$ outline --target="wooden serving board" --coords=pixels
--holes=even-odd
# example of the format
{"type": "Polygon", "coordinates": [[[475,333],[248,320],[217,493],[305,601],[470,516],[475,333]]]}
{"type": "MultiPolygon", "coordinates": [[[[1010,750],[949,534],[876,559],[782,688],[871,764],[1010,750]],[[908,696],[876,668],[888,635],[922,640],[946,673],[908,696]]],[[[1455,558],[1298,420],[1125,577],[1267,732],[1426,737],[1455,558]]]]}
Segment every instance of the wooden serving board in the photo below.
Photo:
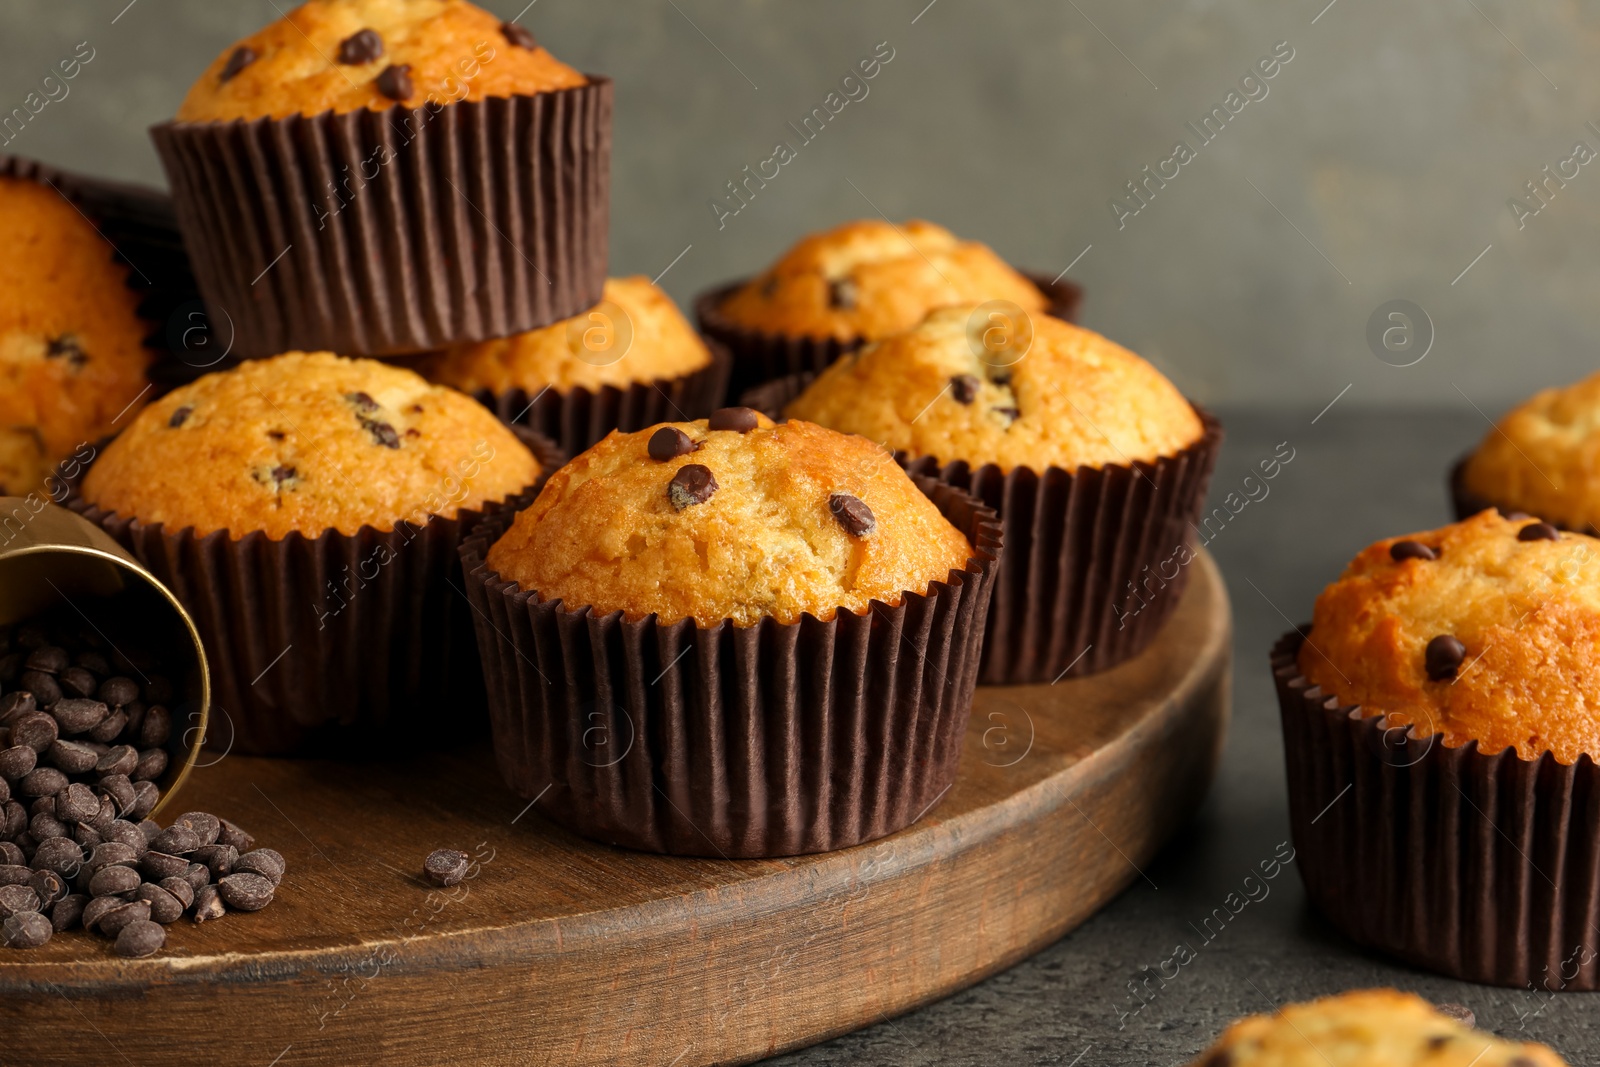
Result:
{"type": "Polygon", "coordinates": [[[953,992],[1018,961],[1072,929],[1124,888],[1200,802],[1213,772],[1229,709],[1231,621],[1225,591],[1212,560],[1199,556],[1184,601],[1151,649],[1111,672],[1050,686],[979,689],[958,784],[917,826],[881,841],[826,855],[759,861],[681,860],[591,845],[546,823],[500,783],[486,748],[377,765],[225,758],[196,772],[176,810],[207,809],[235,819],[288,858],[289,872],[272,907],[197,927],[182,919],[157,957],[123,962],[100,940],[75,931],[36,951],[0,951],[0,1060],[7,1064],[233,1064],[284,1067],[312,1063],[411,1065],[649,1064],[657,1067],[746,1062],[874,1023],[953,992]],[[431,890],[417,875],[427,852],[454,846],[480,858],[474,877],[452,891],[431,890]]]}

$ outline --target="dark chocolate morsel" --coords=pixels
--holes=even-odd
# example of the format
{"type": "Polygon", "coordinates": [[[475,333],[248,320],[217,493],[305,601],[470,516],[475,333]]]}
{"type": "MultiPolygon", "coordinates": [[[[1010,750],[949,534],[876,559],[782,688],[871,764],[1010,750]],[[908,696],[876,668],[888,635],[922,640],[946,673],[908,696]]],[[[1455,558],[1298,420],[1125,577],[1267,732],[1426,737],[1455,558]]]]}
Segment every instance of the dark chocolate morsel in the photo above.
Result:
{"type": "Polygon", "coordinates": [[[358,413],[364,415],[378,411],[378,404],[370,395],[364,392],[355,392],[345,395],[345,400],[353,405],[358,413]]]}
{"type": "Polygon", "coordinates": [[[1518,541],[1527,542],[1541,540],[1549,540],[1554,541],[1559,539],[1559,531],[1551,524],[1544,522],[1536,522],[1522,527],[1518,533],[1518,541]]]}
{"type": "Polygon", "coordinates": [[[176,428],[181,427],[192,413],[192,407],[186,405],[175,409],[169,419],[168,424],[169,428],[176,428]]]}
{"type": "Polygon", "coordinates": [[[648,453],[652,459],[663,462],[671,460],[694,451],[699,447],[685,432],[676,427],[664,426],[656,431],[651,437],[647,445],[648,453]]]}
{"type": "Polygon", "coordinates": [[[1435,1010],[1467,1027],[1475,1027],[1475,1015],[1472,1010],[1462,1005],[1453,1003],[1435,1004],[1435,1010]]]}
{"type": "Polygon", "coordinates": [[[855,496],[845,493],[833,493],[829,499],[829,506],[832,513],[843,529],[852,536],[859,538],[869,536],[875,529],[875,517],[867,504],[855,496]]]}
{"type": "Polygon", "coordinates": [[[1439,681],[1453,678],[1466,656],[1467,650],[1463,643],[1452,635],[1440,635],[1433,638],[1426,647],[1425,656],[1425,668],[1430,680],[1439,681]]]}
{"type": "Polygon", "coordinates": [[[731,431],[741,433],[746,433],[757,428],[759,424],[757,412],[750,407],[728,407],[715,410],[708,419],[708,429],[715,431],[731,431]]]}
{"type": "Polygon", "coordinates": [[[719,487],[709,467],[699,464],[688,464],[679,469],[668,485],[668,496],[674,507],[680,511],[692,506],[702,504],[709,500],[719,487]]]}
{"type": "Polygon", "coordinates": [[[397,101],[407,101],[414,93],[414,86],[410,75],[411,67],[408,63],[388,66],[376,79],[376,88],[384,96],[397,101]]]}
{"type": "Polygon", "coordinates": [[[539,47],[536,38],[527,28],[516,22],[508,21],[502,23],[500,27],[501,33],[510,44],[531,51],[535,50],[539,47]]]}
{"type": "Polygon", "coordinates": [[[1020,418],[1021,413],[1019,408],[1011,406],[998,406],[990,410],[1007,419],[1009,423],[1013,423],[1020,418]]]}
{"type": "Polygon", "coordinates": [[[1437,559],[1439,554],[1436,549],[1413,540],[1402,540],[1391,545],[1390,552],[1392,561],[1399,562],[1410,559],[1431,560],[1437,559]]]}
{"type": "Polygon", "coordinates": [[[430,882],[440,887],[451,887],[460,883],[465,877],[470,865],[467,854],[458,850],[438,849],[426,856],[423,872],[430,882]]]}
{"type": "Polygon", "coordinates": [[[220,75],[220,82],[225,83],[229,82],[247,67],[259,58],[258,54],[248,46],[240,46],[231,54],[220,75]]]}
{"type": "Polygon", "coordinates": [[[368,63],[382,56],[385,50],[381,36],[372,28],[364,28],[344,39],[340,44],[337,55],[338,62],[345,65],[359,65],[368,63]]]}
{"type": "Polygon", "coordinates": [[[980,382],[976,376],[969,374],[960,374],[949,380],[953,398],[963,405],[971,404],[977,398],[980,382]]]}
{"type": "Polygon", "coordinates": [[[372,435],[375,443],[393,449],[400,449],[400,440],[395,430],[389,423],[367,419],[361,419],[362,426],[372,435]]]}

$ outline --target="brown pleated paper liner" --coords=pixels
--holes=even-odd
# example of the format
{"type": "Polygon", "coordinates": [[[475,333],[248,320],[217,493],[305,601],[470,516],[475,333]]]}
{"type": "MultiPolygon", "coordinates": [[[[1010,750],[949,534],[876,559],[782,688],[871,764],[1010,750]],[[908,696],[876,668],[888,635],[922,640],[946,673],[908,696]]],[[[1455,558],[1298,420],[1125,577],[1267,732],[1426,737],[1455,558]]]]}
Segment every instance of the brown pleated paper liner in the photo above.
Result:
{"type": "MultiPolygon", "coordinates": [[[[1182,598],[1194,549],[1191,531],[1200,513],[1223,437],[1222,425],[1210,412],[1194,407],[1205,428],[1201,439],[1173,456],[1099,468],[1016,468],[1007,474],[991,463],[974,468],[963,460],[941,465],[934,457],[895,456],[910,473],[928,475],[972,493],[997,512],[1004,525],[1006,546],[991,606],[980,683],[990,685],[1050,682],[1106,670],[1134,656],[1150,643],[1182,598]]],[[[777,419],[815,376],[802,373],[745,392],[741,402],[777,419]]]]}
{"type": "Polygon", "coordinates": [[[576,314],[600,301],[607,263],[613,83],[593,76],[587,85],[549,92],[423,107],[211,123],[167,122],[150,131],[172,184],[179,222],[193,258],[213,321],[230,323],[234,355],[257,358],[299,348],[368,356],[417,352],[523,332],[576,314]]]}
{"type": "MultiPolygon", "coordinates": [[[[1458,521],[1468,518],[1481,511],[1494,508],[1507,515],[1522,512],[1519,508],[1499,505],[1478,496],[1467,488],[1464,481],[1464,472],[1470,453],[1461,458],[1450,470],[1449,487],[1455,516],[1458,521]]],[[[1600,530],[1590,526],[1574,529],[1552,520],[1546,520],[1559,529],[1600,537],[1600,530]]],[[[1534,516],[1541,519],[1545,516],[1534,516]]]]}
{"type": "Polygon", "coordinates": [[[551,442],[518,427],[516,432],[542,465],[538,482],[510,498],[451,518],[433,516],[420,526],[403,521],[387,532],[363,525],[353,536],[330,530],[311,538],[296,531],[276,541],[257,531],[232,539],[225,530],[198,537],[192,527],[171,531],[95,507],[74,491],[65,505],[101,526],[169,587],[193,616],[209,657],[213,693],[210,744],[241,754],[278,755],[421,749],[482,732],[480,674],[458,553],[463,534],[480,520],[534,494],[566,458],[551,442]]]}
{"type": "Polygon", "coordinates": [[[937,804],[953,784],[969,718],[987,606],[1002,538],[993,513],[960,490],[921,478],[917,484],[974,544],[976,557],[922,594],[906,592],[897,607],[875,602],[862,616],[841,610],[827,623],[807,614],[799,623],[698,628],[692,619],[671,624],[565,607],[504,580],[485,563],[488,548],[513,522],[510,511],[492,515],[470,534],[462,549],[485,671],[497,761],[507,783],[553,820],[590,839],[651,852],[729,858],[756,858],[828,851],[881,837],[911,824],[937,804]]]}
{"type": "Polygon", "coordinates": [[[1512,747],[1488,756],[1475,743],[1448,749],[1439,734],[1420,736],[1411,728],[1384,727],[1384,715],[1368,716],[1309,683],[1296,665],[1303,634],[1292,631],[1279,639],[1271,654],[1283,727],[1292,830],[1298,866],[1309,897],[1326,918],[1355,942],[1454,978],[1496,985],[1567,991],[1600,989],[1600,771],[1587,754],[1570,767],[1547,754],[1524,761],[1512,747]]]}
{"type": "Polygon", "coordinates": [[[128,271],[128,286],[141,296],[137,314],[150,326],[144,343],[157,357],[148,374],[161,388],[170,385],[164,373],[174,360],[174,348],[185,328],[206,329],[197,286],[176,222],[171,198],[158,190],[74,174],[22,157],[0,154],[0,175],[49,185],[83,213],[113,248],[113,260],[128,271]],[[194,318],[186,319],[185,312],[193,312],[194,318]]]}
{"type": "MultiPolygon", "coordinates": [[[[721,314],[720,308],[730,295],[748,283],[748,278],[704,292],[694,302],[696,319],[703,334],[724,344],[733,355],[733,369],[727,394],[729,402],[762,383],[798,373],[818,373],[843,355],[866,345],[866,338],[841,339],[783,334],[755,329],[735,323],[721,314]]],[[[1043,292],[1050,303],[1046,313],[1073,323],[1084,292],[1077,284],[1064,279],[1053,280],[1043,275],[1021,272],[1043,292]]]]}
{"type": "Polygon", "coordinates": [[[563,392],[550,387],[531,393],[522,387],[498,394],[480,390],[473,395],[506,422],[526,426],[556,442],[569,457],[578,455],[613,431],[634,432],[662,422],[689,421],[705,417],[722,405],[732,358],[724,346],[707,338],[713,362],[684,376],[630,384],[625,388],[606,386],[597,391],[576,387],[563,392]]]}

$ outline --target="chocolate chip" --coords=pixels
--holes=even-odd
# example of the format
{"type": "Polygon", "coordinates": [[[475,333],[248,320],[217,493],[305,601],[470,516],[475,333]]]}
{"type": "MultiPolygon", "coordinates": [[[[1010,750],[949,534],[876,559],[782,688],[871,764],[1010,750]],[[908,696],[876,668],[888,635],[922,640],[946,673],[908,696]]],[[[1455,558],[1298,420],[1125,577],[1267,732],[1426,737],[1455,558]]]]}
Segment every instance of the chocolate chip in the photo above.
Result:
{"type": "Polygon", "coordinates": [[[34,869],[19,862],[14,864],[0,864],[0,887],[15,885],[28,885],[35,873],[34,869]]]}
{"type": "Polygon", "coordinates": [[[181,406],[173,411],[168,423],[169,428],[179,428],[184,424],[192,413],[193,409],[191,406],[181,406]]]}
{"type": "Polygon", "coordinates": [[[1020,409],[1013,406],[997,406],[990,410],[1008,421],[1008,425],[1018,420],[1021,415],[1020,409]]]}
{"type": "Polygon", "coordinates": [[[211,874],[209,870],[204,864],[191,862],[183,876],[193,890],[197,893],[212,882],[211,874]]]}
{"type": "Polygon", "coordinates": [[[539,47],[536,38],[527,28],[515,22],[507,21],[500,25],[500,32],[510,44],[531,51],[535,50],[539,47]]]}
{"type": "Polygon", "coordinates": [[[438,849],[428,855],[424,864],[424,873],[428,880],[437,886],[446,887],[455,886],[464,880],[469,867],[469,857],[464,852],[448,849],[438,849]]]}
{"type": "Polygon", "coordinates": [[[843,310],[851,310],[857,306],[858,296],[858,290],[856,284],[851,280],[846,278],[833,281],[829,283],[828,294],[829,305],[833,308],[843,310]]]}
{"type": "Polygon", "coordinates": [[[1391,560],[1398,562],[1410,559],[1429,560],[1434,560],[1438,558],[1438,550],[1413,540],[1402,540],[1392,544],[1390,550],[1391,560]]]}
{"type": "Polygon", "coordinates": [[[410,76],[411,66],[406,64],[388,66],[376,79],[376,89],[384,96],[396,101],[407,101],[414,94],[414,86],[410,76]]]}
{"type": "Polygon", "coordinates": [[[688,464],[679,469],[668,485],[668,497],[675,509],[681,511],[691,506],[703,504],[711,498],[719,487],[709,467],[699,464],[688,464]]]}
{"type": "Polygon", "coordinates": [[[273,468],[271,472],[271,477],[277,487],[280,487],[286,482],[297,478],[297,468],[290,466],[279,465],[273,468]]]}
{"type": "Polygon", "coordinates": [[[286,864],[282,856],[274,850],[267,848],[258,848],[243,854],[233,863],[233,872],[238,873],[251,873],[258,874],[266,878],[275,886],[279,884],[286,870],[286,864]]]}
{"type": "Polygon", "coordinates": [[[1435,1010],[1467,1027],[1475,1027],[1475,1015],[1473,1011],[1463,1005],[1453,1003],[1435,1004],[1435,1010]]]}
{"type": "Polygon", "coordinates": [[[384,53],[384,46],[381,36],[372,28],[363,28],[340,42],[337,56],[338,62],[345,65],[361,65],[381,57],[384,53]]]}
{"type": "Polygon", "coordinates": [[[102,682],[96,694],[100,700],[113,707],[125,706],[138,700],[139,692],[138,685],[129,678],[122,676],[113,676],[102,682]]]}
{"type": "Polygon", "coordinates": [[[756,429],[759,425],[759,415],[754,409],[747,407],[728,407],[715,410],[708,419],[708,428],[713,431],[731,431],[743,434],[756,429]]]}
{"type": "Polygon", "coordinates": [[[7,917],[0,926],[0,937],[7,947],[15,949],[30,949],[40,947],[49,941],[54,931],[51,921],[38,912],[26,912],[7,917]]]}
{"type": "Polygon", "coordinates": [[[1010,385],[1012,381],[1012,375],[1008,372],[1002,372],[994,371],[989,374],[990,381],[997,386],[1006,387],[1010,385]]]}
{"type": "Polygon", "coordinates": [[[47,708],[57,702],[62,696],[59,684],[51,673],[39,671],[23,671],[18,678],[19,685],[33,694],[39,706],[47,708]]]}
{"type": "Polygon", "coordinates": [[[200,838],[194,831],[183,826],[174,824],[166,829],[150,842],[150,848],[156,852],[163,853],[173,856],[182,856],[196,851],[201,845],[200,838]]]}
{"type": "MultiPolygon", "coordinates": [[[[136,891],[136,898],[147,902],[150,906],[150,921],[163,925],[170,924],[180,918],[186,906],[172,893],[158,885],[150,883],[142,883],[136,891]]],[[[176,881],[188,888],[187,883],[180,880],[176,881]]],[[[189,895],[192,900],[192,890],[189,895]]]]}
{"type": "Polygon", "coordinates": [[[125,775],[131,778],[139,760],[139,752],[130,745],[119,745],[111,748],[98,760],[95,769],[100,775],[125,775]]]}
{"type": "Polygon", "coordinates": [[[65,359],[70,368],[76,370],[86,364],[87,358],[77,337],[71,334],[65,334],[48,341],[46,357],[54,359],[65,359]]]}
{"type": "Polygon", "coordinates": [[[971,404],[977,397],[980,385],[979,379],[975,376],[970,374],[962,374],[954,377],[949,381],[953,397],[961,404],[971,404]]]}
{"type": "Polygon", "coordinates": [[[103,677],[112,673],[112,669],[108,660],[101,654],[91,649],[81,652],[73,658],[75,665],[88,669],[97,675],[103,677]]]}
{"type": "Polygon", "coordinates": [[[37,893],[28,885],[9,885],[0,888],[0,918],[7,918],[18,913],[37,912],[41,906],[37,893]]]}
{"type": "Polygon", "coordinates": [[[152,781],[164,774],[171,758],[164,749],[150,748],[140,751],[135,769],[128,776],[137,783],[152,781]]]}
{"type": "Polygon", "coordinates": [[[1466,656],[1466,646],[1452,635],[1440,635],[1433,638],[1426,647],[1425,656],[1425,667],[1428,677],[1435,682],[1453,678],[1466,656]]]}
{"type": "Polygon", "coordinates": [[[217,838],[217,844],[231,846],[241,854],[252,850],[255,846],[255,840],[251,835],[226,819],[219,819],[220,829],[217,838]]]}
{"type": "Polygon", "coordinates": [[[128,717],[125,711],[118,709],[108,715],[85,735],[90,741],[102,745],[108,745],[118,739],[122,734],[128,723],[128,717]]]}
{"type": "Polygon", "coordinates": [[[24,663],[24,669],[42,671],[55,675],[70,665],[70,657],[66,650],[56,646],[44,646],[31,652],[24,663]]]}
{"type": "Polygon", "coordinates": [[[0,751],[0,776],[12,782],[19,780],[34,769],[38,759],[38,752],[29,745],[18,745],[0,751]]]}
{"type": "Polygon", "coordinates": [[[230,874],[240,854],[234,846],[223,844],[204,845],[193,853],[194,861],[203,864],[213,878],[219,878],[230,874]]]}
{"type": "Polygon", "coordinates": [[[671,426],[663,426],[654,433],[649,440],[647,447],[648,454],[652,459],[663,462],[668,461],[697,450],[699,446],[681,429],[671,426]]]}
{"type": "Polygon", "coordinates": [[[72,783],[54,797],[57,817],[63,821],[73,823],[86,822],[98,812],[100,807],[100,798],[88,785],[81,783],[72,783]]]}
{"type": "Polygon", "coordinates": [[[142,833],[136,825],[121,819],[116,819],[102,838],[102,843],[119,843],[128,846],[137,854],[142,856],[148,849],[147,844],[142,833]]]}
{"type": "Polygon", "coordinates": [[[106,866],[92,875],[88,884],[90,894],[96,897],[126,894],[135,891],[142,882],[139,872],[127,866],[106,866]]]}
{"type": "Polygon", "coordinates": [[[26,775],[17,783],[16,792],[26,798],[45,798],[52,797],[66,788],[68,781],[65,774],[52,767],[38,767],[26,775]]]}
{"type": "Polygon", "coordinates": [[[362,391],[345,394],[345,400],[354,406],[358,414],[366,415],[376,412],[380,405],[368,394],[362,391]]]}
{"type": "Polygon", "coordinates": [[[60,735],[60,726],[56,719],[46,712],[31,712],[18,718],[11,726],[11,741],[13,746],[25,746],[37,753],[45,751],[60,735]]]}
{"type": "Polygon", "coordinates": [[[136,799],[134,805],[124,813],[127,819],[134,820],[143,820],[154,808],[160,798],[160,789],[151,781],[135,781],[133,785],[136,795],[136,799]]]}
{"type": "Polygon", "coordinates": [[[195,923],[199,924],[223,917],[227,913],[217,886],[208,885],[196,892],[193,907],[192,918],[195,923]]]}
{"type": "Polygon", "coordinates": [[[203,812],[190,812],[179,816],[171,825],[185,829],[194,833],[201,847],[213,845],[216,841],[221,829],[221,822],[216,816],[203,812]]]}
{"type": "MultiPolygon", "coordinates": [[[[41,811],[35,813],[29,823],[29,833],[37,840],[41,841],[53,838],[70,836],[68,825],[57,818],[53,811],[41,811]]],[[[48,797],[43,799],[53,803],[54,798],[48,797]]]]}
{"type": "Polygon", "coordinates": [[[851,494],[843,493],[833,493],[829,498],[829,507],[834,517],[845,531],[853,537],[863,538],[871,535],[875,529],[875,517],[866,503],[851,494]]]}
{"type": "Polygon", "coordinates": [[[233,51],[220,74],[220,82],[225,84],[230,81],[247,67],[258,59],[259,55],[251,48],[247,46],[240,46],[233,51]]]}
{"type": "Polygon", "coordinates": [[[271,903],[275,887],[269,879],[254,873],[233,873],[217,882],[217,888],[224,902],[230,907],[243,911],[257,911],[271,903]]]}
{"type": "Polygon", "coordinates": [[[131,867],[139,861],[139,853],[124,842],[108,841],[94,848],[83,868],[92,875],[103,869],[113,866],[131,867]]]}
{"type": "Polygon", "coordinates": [[[99,924],[107,915],[125,905],[127,901],[120,897],[97,897],[90,899],[84,907],[80,917],[83,927],[91,932],[100,933],[99,924]]]}
{"type": "Polygon", "coordinates": [[[38,871],[33,874],[28,884],[37,896],[40,902],[39,910],[44,911],[68,895],[68,887],[65,879],[54,871],[38,871]]]}
{"type": "Polygon", "coordinates": [[[159,886],[170,894],[180,904],[182,909],[186,909],[192,905],[196,897],[197,891],[185,878],[173,877],[160,881],[159,886]]]}
{"type": "Polygon", "coordinates": [[[150,707],[141,721],[137,742],[140,748],[148,748],[164,746],[171,737],[171,713],[163,706],[158,704],[150,707]]]}
{"type": "Polygon", "coordinates": [[[375,443],[393,449],[400,449],[400,438],[392,426],[386,422],[367,419],[362,419],[361,424],[372,436],[375,443]]]}
{"type": "Polygon", "coordinates": [[[144,853],[138,860],[138,870],[149,880],[157,883],[170,877],[183,877],[188,874],[189,861],[183,857],[152,850],[144,853]]]}
{"type": "Polygon", "coordinates": [[[94,696],[100,682],[93,672],[81,667],[73,666],[64,669],[57,677],[65,698],[89,698],[94,696]]]}
{"type": "Polygon", "coordinates": [[[78,926],[81,921],[85,907],[91,899],[85,894],[73,893],[57,901],[50,911],[51,924],[55,932],[62,932],[78,926]]]}
{"type": "Polygon", "coordinates": [[[1549,540],[1554,541],[1559,539],[1559,531],[1551,524],[1544,522],[1536,522],[1522,527],[1518,532],[1517,538],[1521,542],[1528,542],[1540,540],[1549,540]]]}
{"type": "MultiPolygon", "coordinates": [[[[134,919],[121,927],[116,936],[114,947],[116,954],[125,958],[142,958],[152,955],[163,947],[166,935],[164,929],[155,922],[143,919],[134,919]]],[[[102,920],[101,928],[105,930],[105,921],[102,920]]]]}
{"type": "MultiPolygon", "coordinates": [[[[118,774],[111,774],[101,777],[95,786],[99,792],[113,801],[119,813],[128,813],[137,804],[137,793],[134,785],[126,775],[118,774]]],[[[141,834],[141,845],[144,844],[141,834]]]]}
{"type": "Polygon", "coordinates": [[[17,690],[0,697],[0,726],[7,726],[16,719],[37,710],[37,703],[32,693],[24,690],[17,690]]]}
{"type": "Polygon", "coordinates": [[[109,710],[107,705],[96,700],[64,697],[51,708],[51,714],[56,720],[62,732],[70,735],[81,734],[90,730],[106,718],[109,710]]]}

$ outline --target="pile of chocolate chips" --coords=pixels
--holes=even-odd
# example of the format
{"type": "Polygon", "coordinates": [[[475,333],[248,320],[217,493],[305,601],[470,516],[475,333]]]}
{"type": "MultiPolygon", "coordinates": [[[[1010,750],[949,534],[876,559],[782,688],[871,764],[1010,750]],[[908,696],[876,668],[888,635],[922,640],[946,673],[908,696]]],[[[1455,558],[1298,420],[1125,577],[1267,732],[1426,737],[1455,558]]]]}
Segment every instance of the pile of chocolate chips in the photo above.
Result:
{"type": "Polygon", "coordinates": [[[126,657],[91,625],[62,625],[57,619],[0,629],[0,943],[13,948],[37,948],[57,933],[80,927],[114,940],[116,953],[129,957],[149,956],[165,944],[165,926],[188,914],[198,923],[221,917],[229,908],[253,912],[269,904],[286,868],[282,856],[270,849],[257,849],[251,836],[230,822],[199,811],[183,815],[164,829],[147,817],[161,797],[155,781],[166,771],[173,718],[165,706],[174,690],[152,660],[131,650],[126,657]]]}

